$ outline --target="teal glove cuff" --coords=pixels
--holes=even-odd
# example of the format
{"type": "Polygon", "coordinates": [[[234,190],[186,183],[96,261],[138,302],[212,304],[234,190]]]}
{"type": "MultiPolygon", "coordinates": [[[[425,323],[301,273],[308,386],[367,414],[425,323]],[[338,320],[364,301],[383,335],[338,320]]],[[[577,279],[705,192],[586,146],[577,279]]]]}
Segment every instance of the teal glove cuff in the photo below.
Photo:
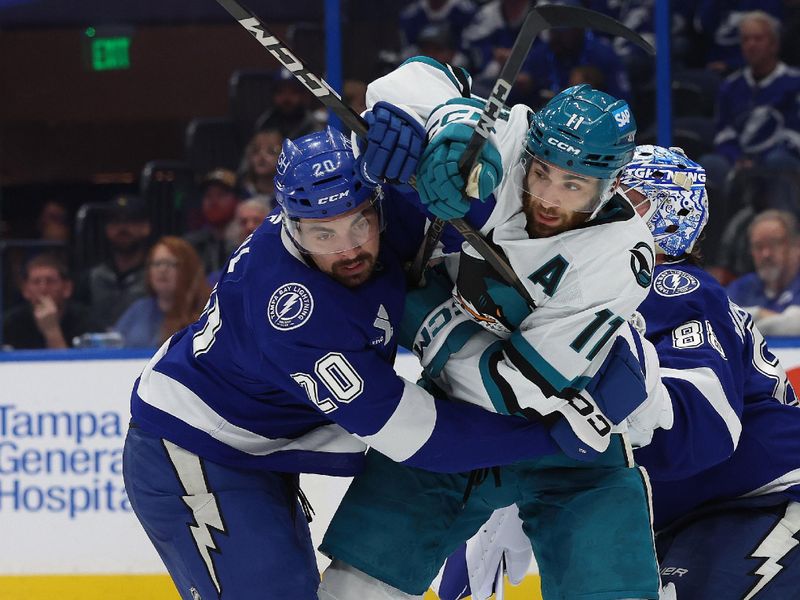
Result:
{"type": "Polygon", "coordinates": [[[398,340],[400,344],[413,352],[419,359],[428,376],[437,377],[449,359],[451,355],[459,351],[472,336],[483,331],[480,325],[470,320],[460,309],[451,294],[452,284],[446,274],[435,268],[426,273],[427,286],[407,293],[405,313],[398,328],[398,340]]]}

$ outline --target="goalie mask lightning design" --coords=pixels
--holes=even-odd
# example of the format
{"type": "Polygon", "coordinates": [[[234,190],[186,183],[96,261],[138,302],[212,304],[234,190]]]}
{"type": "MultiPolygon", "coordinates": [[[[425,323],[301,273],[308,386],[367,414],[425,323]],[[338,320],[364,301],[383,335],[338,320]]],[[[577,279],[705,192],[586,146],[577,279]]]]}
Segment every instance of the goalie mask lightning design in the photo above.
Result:
{"type": "Polygon", "coordinates": [[[634,189],[645,197],[637,203],[628,196],[635,208],[643,202],[649,202],[649,208],[642,215],[653,235],[657,250],[668,256],[677,257],[690,253],[708,220],[708,201],[705,187],[706,177],[704,169],[697,163],[689,159],[680,148],[666,148],[649,145],[637,146],[633,159],[623,171],[621,182],[624,188],[634,189]]]}

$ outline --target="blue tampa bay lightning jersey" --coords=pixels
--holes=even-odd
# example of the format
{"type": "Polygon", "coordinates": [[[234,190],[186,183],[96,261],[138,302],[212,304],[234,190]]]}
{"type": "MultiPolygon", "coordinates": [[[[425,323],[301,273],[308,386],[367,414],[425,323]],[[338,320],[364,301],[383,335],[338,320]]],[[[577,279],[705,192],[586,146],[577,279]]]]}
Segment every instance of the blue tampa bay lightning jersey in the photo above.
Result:
{"type": "Polygon", "coordinates": [[[661,366],[661,378],[670,395],[674,413],[674,424],[671,430],[656,430],[651,444],[635,451],[636,462],[648,470],[653,488],[654,526],[658,529],[706,502],[739,497],[781,493],[800,501],[800,407],[783,369],[746,312],[730,301],[721,286],[702,269],[683,263],[656,266],[652,289],[639,310],[646,325],[646,336],[656,347],[661,366]]]}
{"type": "Polygon", "coordinates": [[[473,406],[431,398],[427,392],[395,374],[396,332],[403,312],[406,279],[401,265],[412,258],[422,238],[424,217],[389,188],[384,204],[387,222],[375,273],[365,284],[349,289],[309,265],[295,248],[281,224],[280,212],[275,212],[231,255],[200,319],[174,335],[156,353],[137,380],[132,396],[132,423],[207,459],[234,467],[350,476],[360,469],[367,444],[397,461],[433,470],[458,471],[515,461],[557,451],[544,426],[490,413],[473,406]]]}

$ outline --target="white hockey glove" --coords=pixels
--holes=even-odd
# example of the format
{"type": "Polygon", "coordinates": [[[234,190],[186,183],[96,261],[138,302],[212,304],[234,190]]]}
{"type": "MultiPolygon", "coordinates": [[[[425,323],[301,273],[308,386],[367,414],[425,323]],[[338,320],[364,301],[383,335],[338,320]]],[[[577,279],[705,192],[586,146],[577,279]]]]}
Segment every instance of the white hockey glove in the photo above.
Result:
{"type": "Polygon", "coordinates": [[[496,574],[502,558],[505,557],[506,570],[511,584],[518,585],[528,572],[533,556],[530,542],[522,527],[522,521],[519,516],[517,505],[512,505],[501,509],[496,510],[476,535],[467,542],[466,559],[469,581],[473,600],[485,600],[492,595],[496,574]]]}

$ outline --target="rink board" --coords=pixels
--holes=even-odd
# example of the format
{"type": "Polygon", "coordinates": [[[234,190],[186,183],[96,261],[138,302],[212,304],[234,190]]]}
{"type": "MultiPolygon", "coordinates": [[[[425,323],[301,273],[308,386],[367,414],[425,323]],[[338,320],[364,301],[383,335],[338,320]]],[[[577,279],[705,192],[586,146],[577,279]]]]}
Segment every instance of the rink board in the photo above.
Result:
{"type": "MultiPolygon", "coordinates": [[[[127,426],[130,387],[148,358],[143,353],[75,351],[0,354],[0,529],[5,543],[0,544],[0,600],[18,600],[127,598],[178,599],[158,557],[132,513],[121,480],[121,450],[127,426]]],[[[317,513],[310,527],[314,544],[318,544],[349,481],[345,478],[302,476],[302,484],[317,513]]],[[[800,339],[770,341],[796,387],[800,389],[800,339]]],[[[507,586],[506,598],[538,598],[538,580],[533,569],[521,587],[507,586]]],[[[397,370],[408,378],[415,378],[419,366],[410,354],[398,356],[397,370]]],[[[318,554],[320,571],[327,567],[327,559],[318,554]]]]}

